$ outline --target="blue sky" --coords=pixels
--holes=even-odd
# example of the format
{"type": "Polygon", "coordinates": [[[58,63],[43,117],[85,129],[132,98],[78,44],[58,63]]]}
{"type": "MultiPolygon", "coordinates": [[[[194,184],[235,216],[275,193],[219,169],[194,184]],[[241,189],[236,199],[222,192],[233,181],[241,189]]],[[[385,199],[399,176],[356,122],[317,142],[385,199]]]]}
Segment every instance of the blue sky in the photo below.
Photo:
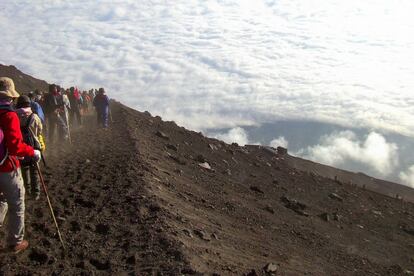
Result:
{"type": "MultiPolygon", "coordinates": [[[[393,160],[398,160],[399,146],[387,141],[381,133],[395,132],[410,137],[414,136],[414,36],[413,1],[405,0],[330,1],[316,0],[301,1],[297,0],[237,0],[178,0],[173,2],[129,0],[121,1],[16,1],[6,0],[0,2],[0,19],[2,43],[0,62],[17,66],[22,70],[37,77],[68,86],[76,85],[85,89],[104,86],[112,96],[129,106],[156,114],[192,129],[202,130],[226,128],[235,129],[228,137],[240,137],[240,128],[283,120],[311,120],[350,128],[361,127],[369,130],[365,137],[357,137],[345,132],[332,134],[344,137],[331,153],[341,155],[336,149],[347,143],[354,150],[359,149],[360,154],[377,156],[392,164],[391,170],[404,170],[408,175],[414,168],[399,168],[393,160]],[[376,142],[382,152],[368,151],[367,140],[371,143],[376,142]]],[[[305,156],[319,160],[324,158],[314,150],[308,150],[305,156]]],[[[332,149],[321,136],[319,143],[311,146],[323,145],[332,149]]],[[[361,160],[372,161],[368,156],[361,160]]],[[[283,139],[275,133],[275,139],[283,139]]]]}

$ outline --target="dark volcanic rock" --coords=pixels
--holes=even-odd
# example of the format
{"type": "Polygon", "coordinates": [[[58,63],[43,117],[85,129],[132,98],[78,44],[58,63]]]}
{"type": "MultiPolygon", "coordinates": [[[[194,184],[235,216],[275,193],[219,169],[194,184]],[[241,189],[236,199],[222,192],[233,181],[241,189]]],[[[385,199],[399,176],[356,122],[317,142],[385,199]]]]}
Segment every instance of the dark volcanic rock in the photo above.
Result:
{"type": "Polygon", "coordinates": [[[250,186],[250,190],[251,190],[258,193],[263,194],[264,194],[264,192],[260,187],[256,186],[250,186]]]}
{"type": "Polygon", "coordinates": [[[285,197],[281,197],[281,202],[283,202],[285,207],[290,209],[294,211],[298,214],[304,216],[308,216],[310,215],[303,210],[305,210],[307,206],[304,204],[293,199],[290,199],[284,196],[285,197]]]}

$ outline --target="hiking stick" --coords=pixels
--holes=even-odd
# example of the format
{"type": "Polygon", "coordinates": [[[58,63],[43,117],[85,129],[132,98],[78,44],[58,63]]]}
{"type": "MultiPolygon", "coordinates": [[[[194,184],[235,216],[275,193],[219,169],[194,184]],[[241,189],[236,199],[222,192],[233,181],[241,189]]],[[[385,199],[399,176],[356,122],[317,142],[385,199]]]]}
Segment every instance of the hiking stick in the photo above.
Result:
{"type": "Polygon", "coordinates": [[[110,108],[108,108],[109,110],[109,115],[111,124],[113,124],[112,113],[110,108]]]}
{"type": "Polygon", "coordinates": [[[68,135],[69,143],[72,144],[71,136],[70,129],[70,125],[69,120],[66,120],[67,125],[68,135]]]}
{"type": "Polygon", "coordinates": [[[46,166],[47,168],[47,164],[44,157],[43,153],[41,151],[41,158],[43,162],[45,168],[46,166]]]}
{"type": "Polygon", "coordinates": [[[54,213],[49,197],[45,183],[38,163],[36,163],[36,168],[41,181],[42,186],[46,196],[50,211],[55,225],[58,233],[59,239],[61,243],[64,250],[66,250],[61,234],[55,217],[54,213]]]}

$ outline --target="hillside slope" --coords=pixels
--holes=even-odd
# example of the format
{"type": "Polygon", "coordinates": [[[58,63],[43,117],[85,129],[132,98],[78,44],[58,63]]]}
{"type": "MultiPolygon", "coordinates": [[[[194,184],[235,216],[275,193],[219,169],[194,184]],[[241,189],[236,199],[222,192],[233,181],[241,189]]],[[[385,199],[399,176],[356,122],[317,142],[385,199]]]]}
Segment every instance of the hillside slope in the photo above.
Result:
{"type": "Polygon", "coordinates": [[[13,79],[16,87],[16,90],[21,93],[27,93],[36,89],[38,89],[42,91],[48,91],[48,86],[47,82],[35,78],[22,72],[15,67],[16,66],[10,65],[8,66],[0,64],[0,76],[5,77],[9,77],[13,79]]]}
{"type": "MultiPolygon", "coordinates": [[[[85,127],[73,131],[73,145],[49,144],[46,159],[48,167],[43,169],[51,198],[67,248],[66,253],[61,249],[44,196],[37,202],[27,199],[26,235],[31,244],[28,250],[19,255],[0,253],[0,275],[244,275],[264,275],[263,267],[276,270],[276,275],[409,275],[414,269],[414,205],[311,173],[303,172],[292,167],[286,157],[272,153],[260,147],[229,145],[152,116],[147,112],[141,113],[113,101],[112,106],[113,121],[108,131],[94,127],[95,118],[89,117],[85,127]]],[[[4,230],[0,228],[0,245],[4,240],[4,230]]]]}
{"type": "Polygon", "coordinates": [[[258,271],[268,263],[278,264],[281,275],[402,275],[405,269],[414,270],[412,257],[414,241],[413,218],[413,205],[315,175],[302,173],[288,166],[283,158],[260,151],[223,143],[177,126],[172,122],[164,122],[159,118],[135,111],[114,102],[112,109],[115,122],[107,131],[90,126],[77,130],[73,135],[73,145],[61,148],[57,144],[48,147],[57,149],[48,153],[47,160],[50,167],[44,171],[68,250],[62,253],[44,198],[37,202],[27,200],[27,236],[31,243],[31,249],[18,256],[0,255],[1,273],[12,276],[18,272],[49,274],[84,275],[94,272],[109,274],[125,272],[140,275],[158,273],[170,275],[200,272],[209,274],[240,275],[254,269],[258,271]],[[211,169],[199,166],[206,162],[210,165],[211,169]]]}

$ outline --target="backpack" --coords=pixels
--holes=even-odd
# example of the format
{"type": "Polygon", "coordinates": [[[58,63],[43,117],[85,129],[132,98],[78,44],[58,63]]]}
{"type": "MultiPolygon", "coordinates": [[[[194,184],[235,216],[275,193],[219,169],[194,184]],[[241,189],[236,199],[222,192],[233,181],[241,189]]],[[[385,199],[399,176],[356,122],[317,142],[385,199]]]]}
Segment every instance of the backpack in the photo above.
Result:
{"type": "MultiPolygon", "coordinates": [[[[4,164],[4,163],[7,159],[9,155],[8,156],[8,151],[6,147],[4,138],[4,133],[0,125],[0,166],[4,164]]],[[[0,110],[7,110],[7,112],[3,112],[0,116],[2,116],[10,111],[15,111],[9,106],[0,106],[0,110]]]]}
{"type": "Polygon", "coordinates": [[[5,144],[4,137],[4,133],[2,129],[0,127],[0,165],[4,165],[3,164],[6,160],[8,156],[8,152],[6,147],[5,144]]]}
{"type": "MultiPolygon", "coordinates": [[[[26,124],[23,126],[21,126],[21,131],[23,138],[24,143],[34,148],[35,149],[40,150],[41,146],[38,140],[35,136],[33,132],[30,128],[30,126],[34,121],[34,117],[35,113],[32,113],[28,118],[26,124]]],[[[24,157],[20,162],[21,166],[29,166],[34,164],[33,159],[30,157],[24,157]]]]}
{"type": "Polygon", "coordinates": [[[58,108],[64,105],[63,99],[62,95],[58,94],[59,95],[54,95],[49,93],[49,94],[46,95],[44,101],[45,109],[46,113],[51,113],[55,111],[58,108]]]}

